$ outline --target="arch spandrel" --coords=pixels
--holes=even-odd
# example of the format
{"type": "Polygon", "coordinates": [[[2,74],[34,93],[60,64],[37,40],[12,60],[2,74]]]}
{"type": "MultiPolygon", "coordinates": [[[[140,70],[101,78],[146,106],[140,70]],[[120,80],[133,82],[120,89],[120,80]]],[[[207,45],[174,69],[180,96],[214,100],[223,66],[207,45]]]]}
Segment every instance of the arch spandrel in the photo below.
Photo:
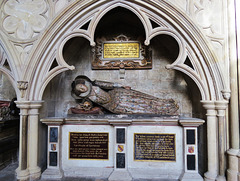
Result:
{"type": "Polygon", "coordinates": [[[62,40],[59,35],[70,34],[75,31],[72,27],[76,26],[82,20],[81,17],[84,17],[86,22],[86,17],[93,17],[93,12],[96,13],[94,18],[91,21],[89,25],[88,31],[82,32],[77,32],[76,36],[85,36],[90,41],[91,45],[94,45],[94,31],[97,25],[97,23],[107,11],[102,10],[107,7],[108,10],[112,9],[117,6],[126,7],[133,12],[137,12],[136,16],[141,17],[146,32],[147,40],[154,35],[155,30],[152,29],[151,24],[146,12],[151,12],[151,18],[153,17],[156,19],[160,18],[167,22],[161,23],[172,27],[165,27],[171,32],[178,32],[181,39],[186,43],[186,47],[191,54],[197,54],[191,60],[196,67],[194,76],[191,69],[181,66],[183,60],[175,62],[171,68],[179,70],[183,72],[187,71],[187,75],[191,77],[195,81],[198,86],[201,86],[200,91],[201,89],[203,99],[215,100],[222,99],[221,91],[227,89],[219,68],[216,62],[216,58],[211,50],[207,41],[196,26],[181,12],[177,9],[164,1],[158,2],[141,1],[133,3],[129,1],[94,1],[88,2],[77,2],[71,5],[65,13],[58,16],[59,20],[52,24],[45,35],[32,55],[32,59],[36,59],[36,63],[32,63],[35,70],[26,75],[32,84],[29,90],[29,99],[37,100],[41,100],[43,90],[35,90],[42,85],[47,83],[43,81],[48,79],[48,82],[56,75],[62,71],[69,70],[71,65],[66,64],[59,59],[58,63],[61,64],[61,71],[56,71],[56,73],[52,73],[50,77],[46,79],[46,74],[42,74],[41,72],[45,72],[51,67],[43,67],[44,61],[48,61],[53,54],[49,53],[59,48],[60,42],[62,40]],[[79,8],[77,10],[76,6],[79,6],[79,3],[86,9],[79,8]],[[44,52],[42,55],[38,53],[34,54],[35,51],[44,52]],[[96,16],[100,14],[100,18],[96,16]]]}
{"type": "Polygon", "coordinates": [[[9,55],[13,55],[11,53],[7,52],[8,48],[5,47],[3,42],[0,42],[0,72],[1,72],[7,77],[14,89],[18,98],[21,98],[21,93],[18,88],[17,81],[21,79],[21,77],[19,76],[16,64],[17,64],[17,60],[16,58],[14,59],[9,56],[9,55]],[[6,65],[8,66],[10,67],[6,67],[6,65]]]}

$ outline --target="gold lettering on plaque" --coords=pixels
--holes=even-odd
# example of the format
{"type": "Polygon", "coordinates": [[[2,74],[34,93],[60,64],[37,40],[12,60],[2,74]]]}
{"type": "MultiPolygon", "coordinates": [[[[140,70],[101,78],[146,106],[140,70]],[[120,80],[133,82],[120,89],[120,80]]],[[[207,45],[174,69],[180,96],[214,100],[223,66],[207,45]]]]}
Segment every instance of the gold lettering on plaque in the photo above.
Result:
{"type": "Polygon", "coordinates": [[[175,140],[175,134],[134,134],[134,158],[137,162],[137,160],[142,161],[176,161],[175,140]]]}
{"type": "Polygon", "coordinates": [[[103,47],[104,51],[103,58],[138,58],[140,57],[139,52],[139,47],[140,47],[139,43],[104,43],[103,47]]]}
{"type": "Polygon", "coordinates": [[[70,132],[69,135],[69,159],[92,159],[97,160],[99,159],[108,160],[108,146],[109,138],[108,133],[92,133],[74,132],[70,132]]]}

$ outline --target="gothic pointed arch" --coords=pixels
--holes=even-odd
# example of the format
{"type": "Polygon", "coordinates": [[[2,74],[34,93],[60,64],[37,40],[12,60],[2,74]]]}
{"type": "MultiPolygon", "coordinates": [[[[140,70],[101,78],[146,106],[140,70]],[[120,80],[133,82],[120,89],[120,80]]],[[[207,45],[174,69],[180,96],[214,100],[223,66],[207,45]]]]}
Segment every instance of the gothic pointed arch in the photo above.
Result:
{"type": "Polygon", "coordinates": [[[39,43],[35,48],[31,55],[31,59],[36,61],[30,63],[28,67],[33,67],[32,71],[27,72],[24,78],[32,83],[28,93],[30,100],[41,100],[44,89],[49,81],[58,74],[64,71],[74,69],[74,67],[66,63],[63,58],[60,51],[64,44],[63,42],[68,40],[72,37],[80,36],[89,40],[91,46],[95,46],[94,38],[94,34],[98,23],[105,14],[112,9],[119,7],[126,8],[134,13],[142,22],[145,32],[145,44],[149,45],[152,38],[160,34],[166,34],[172,36],[178,42],[180,49],[178,58],[172,64],[167,66],[167,68],[179,70],[189,76],[197,85],[201,93],[203,100],[219,100],[223,99],[221,91],[227,89],[225,82],[218,64],[217,59],[203,34],[199,30],[189,18],[185,16],[175,7],[171,4],[165,1],[152,1],[150,2],[146,0],[140,1],[122,1],[118,0],[110,1],[103,0],[99,1],[80,1],[72,4],[64,13],[59,15],[46,31],[39,43]],[[49,71],[55,58],[58,64],[54,69],[51,69],[51,74],[49,71]],[[186,57],[188,57],[194,69],[186,64],[184,64],[186,57]],[[83,29],[80,28],[87,23],[88,24],[87,28],[83,29]],[[155,25],[151,26],[154,20],[155,25]]]}

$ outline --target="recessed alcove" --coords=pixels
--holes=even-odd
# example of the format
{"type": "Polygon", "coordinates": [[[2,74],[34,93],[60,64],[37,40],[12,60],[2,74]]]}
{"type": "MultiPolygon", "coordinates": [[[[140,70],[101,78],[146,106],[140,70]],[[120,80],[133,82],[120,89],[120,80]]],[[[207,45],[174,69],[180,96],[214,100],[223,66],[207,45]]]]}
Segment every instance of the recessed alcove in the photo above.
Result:
{"type": "MultiPolygon", "coordinates": [[[[197,131],[196,127],[204,122],[188,118],[194,117],[203,118],[203,110],[200,104],[201,96],[198,88],[191,78],[178,71],[165,69],[167,65],[172,64],[175,60],[179,58],[180,46],[174,37],[169,34],[160,34],[152,38],[148,47],[151,54],[152,67],[137,69],[124,69],[124,76],[122,76],[120,69],[101,69],[97,70],[92,68],[93,56],[94,47],[90,46],[90,42],[85,38],[80,36],[72,37],[66,41],[60,53],[67,64],[75,66],[74,70],[63,72],[52,79],[47,86],[43,95],[44,104],[41,110],[41,117],[55,117],[59,125],[54,127],[52,121],[48,119],[43,119],[44,123],[49,125],[49,130],[57,128],[62,137],[56,144],[62,155],[63,169],[66,174],[72,174],[72,166],[86,168],[96,164],[97,167],[101,167],[100,162],[96,161],[92,162],[88,161],[75,161],[69,157],[70,148],[69,143],[70,137],[70,133],[81,132],[87,132],[94,133],[98,131],[105,132],[107,131],[109,136],[109,159],[102,163],[102,169],[109,168],[111,170],[114,166],[115,153],[113,148],[114,144],[114,135],[118,125],[122,125],[126,130],[130,144],[134,142],[133,138],[136,132],[141,133],[145,131],[151,134],[161,134],[169,134],[176,138],[176,158],[174,163],[145,163],[137,164],[133,157],[133,146],[124,153],[129,154],[130,161],[126,162],[132,168],[132,173],[136,176],[141,172],[138,170],[148,166],[149,172],[154,175],[155,169],[161,168],[162,175],[166,176],[164,169],[172,167],[178,169],[177,174],[173,177],[179,177],[184,169],[184,151],[186,144],[184,144],[186,125],[186,120],[178,120],[178,117],[166,118],[161,115],[156,119],[150,116],[143,115],[144,118],[136,116],[116,115],[110,112],[104,111],[104,115],[99,116],[89,115],[77,115],[69,112],[70,107],[76,107],[79,102],[74,99],[71,94],[73,80],[79,75],[84,75],[88,77],[92,80],[98,80],[117,83],[131,87],[131,89],[163,99],[171,99],[175,100],[179,107],[178,113],[180,117],[187,118],[197,124],[191,130],[197,131]],[[60,149],[62,142],[69,145],[60,149]],[[134,125],[126,128],[130,124],[134,125]],[[62,129],[60,124],[63,124],[62,129]]],[[[95,29],[94,40],[97,44],[99,40],[114,41],[114,37],[121,36],[127,37],[132,40],[138,41],[144,45],[145,37],[145,30],[143,25],[138,16],[129,10],[124,8],[119,7],[111,10],[102,17],[95,29]]],[[[193,68],[190,59],[186,58],[186,64],[193,68]]],[[[87,23],[84,29],[87,30],[90,25],[87,23]]],[[[202,153],[201,159],[205,159],[205,153],[202,153]]],[[[200,142],[202,143],[205,138],[200,138],[200,142]]],[[[158,26],[152,22],[153,28],[158,26]]],[[[53,166],[60,166],[54,162],[53,166]]],[[[197,149],[197,140],[194,145],[197,149]]],[[[51,147],[49,153],[54,151],[51,147]]],[[[56,68],[56,63],[51,65],[56,68]]],[[[196,150],[193,154],[197,154],[196,150]]]]}
{"type": "MultiPolygon", "coordinates": [[[[152,54],[152,69],[132,70],[126,70],[124,79],[119,79],[119,70],[91,70],[91,64],[93,60],[92,53],[92,48],[90,45],[89,41],[82,37],[75,37],[68,40],[64,45],[62,54],[63,54],[64,61],[70,65],[75,65],[75,70],[64,72],[54,78],[48,85],[43,96],[50,98],[44,99],[45,102],[52,101],[51,108],[47,108],[48,112],[46,116],[60,116],[66,117],[68,113],[68,109],[76,104],[74,99],[71,96],[71,84],[75,77],[79,75],[86,75],[92,80],[100,80],[120,83],[123,85],[129,86],[133,89],[164,99],[173,98],[178,103],[180,116],[187,117],[192,117],[192,115],[199,115],[199,109],[194,108],[199,100],[200,93],[199,93],[198,88],[195,88],[195,83],[190,81],[188,77],[177,71],[165,69],[166,65],[173,63],[177,59],[179,52],[179,46],[176,40],[169,35],[160,34],[152,39],[149,46],[152,54]],[[192,91],[194,90],[194,96],[190,96],[192,91]]],[[[112,30],[108,22],[114,18],[115,13],[117,18],[119,16],[119,12],[123,8],[117,8],[106,14],[106,23],[102,20],[98,23],[102,26],[98,26],[96,34],[100,37],[105,36],[103,31],[98,30],[103,29],[103,25],[107,26],[108,31],[112,30]]],[[[122,29],[113,29],[114,34],[118,35],[122,33],[122,29]]],[[[143,31],[140,30],[143,27],[137,28],[142,33],[137,35],[140,37],[144,37],[143,31]]],[[[129,14],[129,10],[125,10],[124,13],[129,14]]],[[[135,24],[139,26],[142,25],[138,23],[135,24]]],[[[131,32],[127,35],[131,35],[131,32]]]]}
{"type": "MultiPolygon", "coordinates": [[[[67,111],[70,107],[75,105],[75,101],[71,96],[71,84],[75,77],[79,75],[86,75],[92,80],[100,80],[120,83],[123,85],[129,86],[133,89],[164,99],[174,98],[180,106],[179,112],[181,116],[190,117],[192,116],[192,103],[191,99],[188,95],[189,89],[192,86],[187,84],[182,74],[179,72],[172,70],[167,70],[165,66],[172,63],[178,55],[178,46],[174,39],[166,35],[161,35],[151,40],[150,47],[152,51],[152,57],[153,65],[152,69],[140,70],[126,70],[124,79],[119,79],[119,70],[91,70],[91,64],[92,60],[91,47],[86,39],[80,37],[76,37],[68,40],[63,49],[63,54],[64,60],[70,65],[74,65],[76,70],[65,72],[57,76],[50,82],[45,91],[44,96],[48,96],[54,105],[48,109],[48,116],[67,116],[67,111]],[[51,110],[55,108],[55,111],[51,110]]],[[[48,101],[48,98],[43,100],[48,101]]]]}
{"type": "Polygon", "coordinates": [[[131,38],[131,40],[139,40],[144,41],[145,35],[145,31],[142,23],[136,14],[125,8],[119,7],[118,7],[111,10],[104,15],[99,22],[95,31],[94,38],[96,40],[99,38],[103,37],[109,39],[116,37],[120,34],[126,35],[126,36],[131,38]]]}

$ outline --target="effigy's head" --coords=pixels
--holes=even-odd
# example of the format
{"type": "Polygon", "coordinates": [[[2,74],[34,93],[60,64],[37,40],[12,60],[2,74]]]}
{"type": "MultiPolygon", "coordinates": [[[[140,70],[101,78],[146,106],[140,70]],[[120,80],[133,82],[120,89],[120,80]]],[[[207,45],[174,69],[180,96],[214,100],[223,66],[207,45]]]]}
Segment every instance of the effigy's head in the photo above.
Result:
{"type": "Polygon", "coordinates": [[[77,76],[73,82],[72,83],[72,94],[74,98],[79,99],[87,97],[90,94],[92,86],[91,80],[88,77],[84,76],[77,76]]]}
{"type": "Polygon", "coordinates": [[[79,92],[80,93],[84,93],[88,91],[88,87],[84,84],[86,83],[79,83],[75,85],[75,90],[79,92]]]}

